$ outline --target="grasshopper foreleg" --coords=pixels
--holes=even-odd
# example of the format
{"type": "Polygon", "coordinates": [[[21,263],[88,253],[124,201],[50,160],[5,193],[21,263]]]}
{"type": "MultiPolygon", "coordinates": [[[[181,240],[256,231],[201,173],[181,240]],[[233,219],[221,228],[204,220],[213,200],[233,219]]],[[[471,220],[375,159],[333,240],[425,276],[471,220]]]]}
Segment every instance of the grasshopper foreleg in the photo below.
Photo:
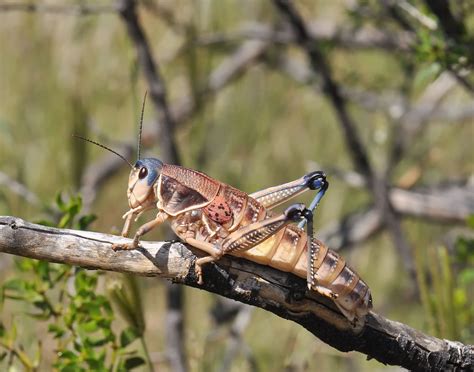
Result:
{"type": "MultiPolygon", "coordinates": [[[[157,215],[155,219],[144,224],[138,229],[134,236],[132,243],[120,243],[112,245],[112,249],[116,251],[119,250],[131,250],[139,248],[139,243],[140,237],[144,235],[155,228],[162,223],[168,218],[167,214],[161,211],[157,215]]],[[[130,224],[130,220],[136,215],[132,213],[128,215],[127,214],[124,229],[124,231],[126,227],[128,229],[130,224]]]]}

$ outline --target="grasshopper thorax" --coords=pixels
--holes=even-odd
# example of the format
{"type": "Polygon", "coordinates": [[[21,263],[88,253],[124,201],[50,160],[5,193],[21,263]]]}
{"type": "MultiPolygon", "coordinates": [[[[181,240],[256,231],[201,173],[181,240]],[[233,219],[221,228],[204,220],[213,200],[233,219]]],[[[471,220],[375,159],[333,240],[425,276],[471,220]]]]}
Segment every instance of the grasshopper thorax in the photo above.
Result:
{"type": "Polygon", "coordinates": [[[130,174],[129,179],[127,193],[130,208],[135,208],[141,205],[143,207],[156,202],[156,197],[154,191],[154,186],[160,175],[163,164],[159,159],[153,158],[145,158],[137,161],[133,167],[130,174]]]}

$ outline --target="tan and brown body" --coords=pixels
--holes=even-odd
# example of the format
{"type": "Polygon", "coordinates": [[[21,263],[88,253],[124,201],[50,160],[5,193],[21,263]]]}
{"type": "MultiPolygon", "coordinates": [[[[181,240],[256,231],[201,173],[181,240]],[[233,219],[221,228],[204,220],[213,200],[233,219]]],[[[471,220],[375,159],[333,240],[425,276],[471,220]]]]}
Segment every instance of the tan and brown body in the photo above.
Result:
{"type": "MultiPolygon", "coordinates": [[[[263,205],[245,193],[224,183],[213,179],[202,173],[171,165],[164,165],[161,174],[161,181],[157,185],[158,206],[171,216],[171,225],[176,234],[183,240],[191,238],[217,245],[222,244],[230,234],[250,225],[269,218],[270,214],[263,205]],[[187,195],[186,200],[182,205],[185,211],[178,214],[177,201],[183,193],[187,195]],[[197,202],[195,208],[191,207],[191,200],[197,202]]],[[[362,318],[371,307],[370,290],[364,281],[346,264],[344,259],[335,252],[330,250],[320,241],[313,239],[316,255],[313,259],[314,281],[317,285],[316,291],[321,292],[321,289],[332,298],[343,313],[351,320],[355,317],[362,318]],[[335,297],[328,293],[334,293],[335,297]]],[[[263,265],[267,265],[282,271],[290,272],[302,278],[307,278],[308,265],[307,236],[305,231],[292,224],[288,224],[256,246],[248,248],[244,245],[230,251],[229,254],[245,258],[263,265]]]]}
{"type": "MultiPolygon", "coordinates": [[[[355,318],[362,319],[372,307],[372,301],[369,287],[345,261],[339,254],[331,250],[319,240],[313,238],[311,244],[313,244],[317,253],[313,258],[314,284],[311,289],[332,299],[344,315],[351,321],[355,318]]],[[[292,273],[302,278],[307,278],[308,266],[307,236],[305,231],[294,225],[288,225],[277,234],[247,251],[234,254],[236,255],[261,264],[270,266],[279,270],[292,273]]]]}
{"type": "Polygon", "coordinates": [[[156,219],[142,226],[136,234],[133,246],[128,247],[120,246],[115,248],[124,249],[137,248],[139,237],[165,220],[169,219],[173,230],[181,240],[208,253],[208,257],[198,259],[196,269],[201,279],[200,265],[217,260],[225,253],[245,258],[308,279],[310,289],[331,298],[342,312],[349,320],[362,319],[372,306],[369,288],[338,254],[330,250],[318,240],[312,238],[312,254],[308,254],[307,233],[294,224],[293,214],[298,212],[298,207],[290,208],[282,214],[272,216],[270,209],[303,192],[308,189],[303,178],[289,183],[257,192],[251,196],[233,187],[216,180],[200,172],[178,166],[158,163],[159,169],[151,179],[150,170],[144,172],[142,167],[149,167],[148,161],[158,161],[155,159],[138,161],[131,174],[129,184],[129,199],[131,210],[127,213],[123,234],[127,235],[131,219],[156,204],[158,211],[156,219]],[[146,173],[142,180],[139,175],[146,173]],[[139,196],[134,190],[140,190],[139,196]],[[308,269],[312,275],[308,276],[308,269]]]}

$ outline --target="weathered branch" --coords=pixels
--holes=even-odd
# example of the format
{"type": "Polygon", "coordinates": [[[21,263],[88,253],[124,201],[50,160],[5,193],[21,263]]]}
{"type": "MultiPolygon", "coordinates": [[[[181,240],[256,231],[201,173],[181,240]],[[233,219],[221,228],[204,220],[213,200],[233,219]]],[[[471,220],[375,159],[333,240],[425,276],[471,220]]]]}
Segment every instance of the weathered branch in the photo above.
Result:
{"type": "MultiPolygon", "coordinates": [[[[308,31],[313,39],[323,42],[330,42],[341,48],[352,49],[367,49],[378,48],[390,51],[408,51],[412,46],[414,39],[410,33],[402,31],[395,33],[373,28],[366,27],[362,28],[356,28],[350,25],[339,25],[326,19],[319,19],[308,22],[308,31]]],[[[198,46],[206,46],[224,44],[249,39],[254,39],[281,44],[290,44],[295,42],[295,36],[291,29],[276,29],[268,24],[253,22],[254,23],[246,22],[233,31],[222,33],[205,34],[200,36],[195,42],[198,46]]]]}
{"type": "Polygon", "coordinates": [[[183,284],[219,294],[266,310],[297,323],[322,340],[341,351],[358,351],[383,363],[396,365],[415,370],[433,370],[468,369],[474,367],[474,347],[457,342],[438,339],[424,334],[404,324],[389,320],[373,312],[368,315],[364,326],[353,326],[341,315],[330,301],[313,294],[306,293],[304,280],[271,268],[233,257],[225,257],[218,262],[218,266],[210,264],[205,267],[205,284],[198,286],[194,270],[195,254],[199,253],[178,242],[143,242],[141,250],[114,252],[111,248],[112,243],[123,242],[124,238],[99,233],[51,228],[29,223],[14,217],[0,217],[0,252],[54,262],[71,264],[93,269],[131,273],[137,275],[162,277],[183,284]]]}
{"type": "Polygon", "coordinates": [[[440,25],[444,33],[449,37],[455,40],[462,38],[466,33],[465,26],[461,20],[456,19],[453,13],[449,2],[440,0],[425,0],[426,4],[429,8],[437,17],[440,23],[440,25]]]}
{"type": "Polygon", "coordinates": [[[22,198],[27,202],[33,205],[37,206],[41,204],[41,202],[38,196],[23,184],[12,178],[5,173],[0,170],[0,185],[4,185],[6,187],[14,193],[22,198]]]}

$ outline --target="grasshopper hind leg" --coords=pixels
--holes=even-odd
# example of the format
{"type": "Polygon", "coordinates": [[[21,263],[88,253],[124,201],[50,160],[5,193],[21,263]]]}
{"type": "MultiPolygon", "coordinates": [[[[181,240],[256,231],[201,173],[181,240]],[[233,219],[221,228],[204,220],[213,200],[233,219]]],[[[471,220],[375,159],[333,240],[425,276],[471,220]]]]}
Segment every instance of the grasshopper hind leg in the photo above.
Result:
{"type": "Polygon", "coordinates": [[[327,182],[325,173],[321,171],[315,171],[309,173],[298,179],[290,182],[255,192],[249,195],[263,205],[267,209],[269,210],[299,195],[308,190],[319,190],[323,188],[327,188],[328,183],[327,182]]]}
{"type": "Polygon", "coordinates": [[[312,184],[312,189],[320,188],[318,192],[311,203],[308,209],[305,209],[302,215],[303,219],[298,226],[303,229],[306,224],[307,244],[307,260],[308,264],[307,273],[307,285],[308,289],[319,293],[320,294],[333,300],[337,299],[338,295],[328,288],[317,284],[316,275],[317,268],[315,262],[319,254],[318,245],[313,236],[314,232],[313,225],[313,220],[314,212],[328,188],[329,184],[324,173],[315,172],[312,176],[311,182],[312,184]]]}
{"type": "Polygon", "coordinates": [[[201,241],[191,237],[187,237],[183,240],[192,246],[201,250],[209,254],[209,256],[199,258],[196,260],[195,267],[196,274],[198,277],[198,284],[203,284],[202,265],[208,263],[213,262],[220,259],[224,253],[224,252],[219,245],[215,245],[207,242],[201,241]]]}
{"type": "Polygon", "coordinates": [[[306,209],[303,204],[295,204],[286,209],[285,212],[280,215],[250,224],[235,231],[226,237],[222,242],[215,244],[191,238],[184,238],[185,242],[209,254],[208,256],[197,259],[196,264],[196,273],[198,277],[198,283],[202,285],[202,265],[219,260],[223,255],[238,251],[244,251],[252,248],[271,236],[290,223],[300,221],[302,217],[301,213],[306,209]]]}

